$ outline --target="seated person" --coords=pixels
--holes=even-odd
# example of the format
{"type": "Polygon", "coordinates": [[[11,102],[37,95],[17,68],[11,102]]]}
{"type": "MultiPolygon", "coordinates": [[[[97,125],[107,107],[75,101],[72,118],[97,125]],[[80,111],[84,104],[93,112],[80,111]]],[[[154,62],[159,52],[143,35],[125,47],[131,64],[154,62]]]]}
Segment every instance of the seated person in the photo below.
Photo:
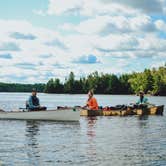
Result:
{"type": "Polygon", "coordinates": [[[140,91],[139,95],[139,99],[136,104],[140,105],[141,104],[148,104],[148,99],[144,96],[144,92],[142,91],[140,91]]]}
{"type": "Polygon", "coordinates": [[[136,104],[133,105],[133,108],[137,109],[141,109],[146,110],[148,106],[148,99],[144,96],[144,92],[140,91],[139,95],[139,99],[136,103],[136,104]]]}
{"type": "Polygon", "coordinates": [[[40,102],[38,96],[37,98],[37,93],[36,89],[32,89],[32,94],[29,98],[26,104],[26,108],[31,111],[44,110],[48,109],[47,108],[43,106],[40,106],[40,102]]]}
{"type": "Polygon", "coordinates": [[[85,107],[90,110],[98,110],[99,108],[98,109],[98,104],[96,98],[93,97],[93,92],[91,89],[88,93],[88,99],[85,107]]]}

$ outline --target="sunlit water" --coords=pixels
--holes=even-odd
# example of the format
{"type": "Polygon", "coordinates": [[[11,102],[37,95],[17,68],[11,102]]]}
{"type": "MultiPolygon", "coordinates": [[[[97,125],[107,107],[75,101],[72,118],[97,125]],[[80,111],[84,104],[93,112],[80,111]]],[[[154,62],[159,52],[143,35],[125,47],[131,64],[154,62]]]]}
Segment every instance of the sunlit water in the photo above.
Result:
{"type": "MultiPolygon", "coordinates": [[[[152,116],[139,118],[135,116],[131,117],[103,117],[91,118],[81,117],[80,121],[75,123],[67,122],[66,123],[58,122],[30,121],[16,121],[0,120],[0,165],[10,165],[25,166],[34,165],[38,166],[53,165],[102,165],[106,166],[137,165],[149,166],[166,165],[166,115],[162,116],[152,116]]],[[[40,100],[42,104],[52,108],[60,105],[63,106],[68,105],[66,106],[84,105],[87,95],[57,95],[39,94],[40,100]]],[[[8,111],[17,109],[20,107],[24,107],[25,100],[28,98],[29,94],[9,93],[0,93],[0,107],[8,111]]],[[[125,104],[133,102],[137,100],[137,96],[125,96],[95,95],[100,105],[108,105],[125,104]]],[[[149,97],[150,102],[158,104],[166,104],[166,97],[149,97]]]]}

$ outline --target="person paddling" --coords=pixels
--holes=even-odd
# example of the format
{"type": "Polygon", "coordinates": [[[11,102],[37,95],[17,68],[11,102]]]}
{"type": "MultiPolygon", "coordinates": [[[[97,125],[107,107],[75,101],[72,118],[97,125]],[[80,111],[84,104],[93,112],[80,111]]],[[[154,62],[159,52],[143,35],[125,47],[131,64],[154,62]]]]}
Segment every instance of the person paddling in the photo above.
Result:
{"type": "Polygon", "coordinates": [[[37,90],[36,89],[32,89],[32,94],[29,98],[26,104],[27,109],[31,111],[44,110],[48,109],[44,106],[40,106],[40,102],[38,97],[37,96],[37,90]]]}
{"type": "Polygon", "coordinates": [[[142,91],[140,91],[139,95],[139,99],[136,104],[140,104],[138,105],[143,104],[147,104],[148,103],[148,99],[144,96],[144,92],[142,91]]]}
{"type": "Polygon", "coordinates": [[[98,108],[98,104],[96,98],[92,96],[94,95],[94,94],[92,90],[91,89],[88,93],[88,99],[85,107],[90,110],[96,110],[100,109],[98,108]]]}

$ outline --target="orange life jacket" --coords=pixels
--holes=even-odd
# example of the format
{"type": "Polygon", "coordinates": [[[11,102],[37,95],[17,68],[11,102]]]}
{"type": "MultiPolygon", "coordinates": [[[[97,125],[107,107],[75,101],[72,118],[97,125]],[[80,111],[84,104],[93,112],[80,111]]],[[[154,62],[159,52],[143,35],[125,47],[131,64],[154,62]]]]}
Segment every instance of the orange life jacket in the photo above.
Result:
{"type": "Polygon", "coordinates": [[[87,101],[87,106],[92,110],[98,110],[98,105],[97,100],[93,97],[91,98],[87,101]]]}

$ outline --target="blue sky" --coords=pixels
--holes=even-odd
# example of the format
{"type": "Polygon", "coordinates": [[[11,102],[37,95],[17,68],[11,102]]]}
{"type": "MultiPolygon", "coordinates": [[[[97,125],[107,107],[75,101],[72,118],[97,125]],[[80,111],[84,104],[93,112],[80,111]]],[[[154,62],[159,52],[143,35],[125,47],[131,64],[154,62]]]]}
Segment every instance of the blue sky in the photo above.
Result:
{"type": "Polygon", "coordinates": [[[129,0],[78,0],[27,0],[0,0],[0,61],[1,67],[0,78],[0,82],[16,82],[27,83],[46,82],[53,77],[57,77],[64,80],[71,70],[74,72],[77,78],[85,76],[94,71],[119,74],[137,71],[142,71],[146,68],[158,67],[166,63],[166,4],[165,0],[151,0],[151,4],[148,0],[141,0],[137,1],[129,0]]]}
{"type": "Polygon", "coordinates": [[[65,22],[79,23],[81,20],[85,20],[83,16],[75,17],[74,15],[74,17],[70,15],[62,14],[62,16],[50,15],[45,14],[45,15],[41,17],[41,15],[35,14],[35,11],[46,11],[48,7],[49,1],[50,0],[27,0],[29,1],[23,0],[13,0],[11,4],[11,0],[0,0],[0,15],[2,19],[9,19],[23,20],[27,20],[33,24],[34,26],[45,27],[51,29],[55,29],[56,27],[57,26],[64,23],[65,22]]]}

